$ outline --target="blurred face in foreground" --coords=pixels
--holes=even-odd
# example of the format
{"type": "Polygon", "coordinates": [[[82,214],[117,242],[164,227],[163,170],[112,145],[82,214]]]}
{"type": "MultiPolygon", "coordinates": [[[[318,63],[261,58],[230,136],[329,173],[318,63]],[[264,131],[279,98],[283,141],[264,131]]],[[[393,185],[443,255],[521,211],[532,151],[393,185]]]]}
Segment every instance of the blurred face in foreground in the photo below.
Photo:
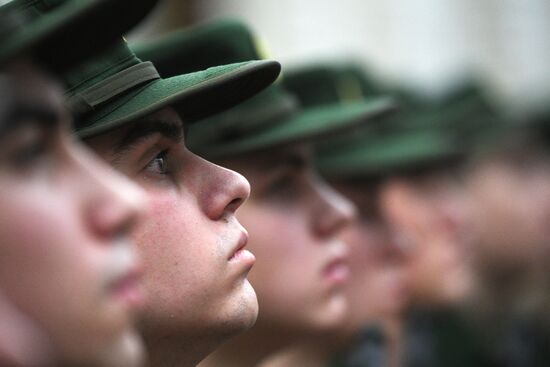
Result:
{"type": "Polygon", "coordinates": [[[471,277],[466,258],[465,244],[467,232],[464,223],[466,208],[463,202],[462,190],[453,176],[446,172],[434,172],[412,177],[391,178],[383,184],[380,193],[383,214],[390,226],[395,241],[407,251],[409,272],[413,302],[426,305],[445,305],[460,302],[468,295],[471,285],[471,277]]]}
{"type": "MultiPolygon", "coordinates": [[[[82,147],[74,143],[69,133],[70,118],[62,107],[61,93],[52,82],[26,63],[16,63],[0,77],[0,141],[0,205],[3,209],[0,215],[0,286],[6,301],[11,302],[11,310],[20,314],[5,326],[24,325],[11,341],[21,338],[41,344],[36,338],[46,339],[59,363],[74,366],[137,366],[143,357],[141,341],[132,326],[132,315],[144,300],[139,285],[140,267],[127,232],[142,210],[144,202],[141,191],[105,167],[82,147]]],[[[28,354],[36,351],[32,346],[22,347],[28,354]]],[[[10,310],[9,306],[4,304],[3,310],[10,310]]]]}
{"type": "Polygon", "coordinates": [[[365,326],[385,319],[398,317],[407,305],[408,297],[407,272],[404,253],[392,240],[386,225],[383,221],[378,210],[378,199],[376,191],[367,183],[363,184],[359,183],[340,182],[335,187],[357,206],[359,214],[350,226],[344,230],[342,237],[350,247],[350,267],[351,273],[350,282],[346,289],[347,298],[349,302],[349,310],[347,315],[346,332],[352,335],[365,326]]]}
{"type": "Polygon", "coordinates": [[[257,263],[250,275],[251,282],[257,292],[261,310],[256,327],[292,335],[297,335],[330,329],[342,322],[346,309],[344,287],[348,280],[349,272],[347,247],[337,236],[342,228],[349,223],[354,214],[354,208],[349,202],[330,188],[313,170],[309,152],[304,146],[298,145],[224,160],[222,164],[242,173],[249,179],[253,188],[251,198],[239,213],[239,218],[249,230],[251,238],[250,246],[257,258],[257,263]]]}
{"type": "MultiPolygon", "coordinates": [[[[132,234],[144,259],[146,289],[151,297],[142,316],[142,329],[150,347],[164,346],[174,353],[188,347],[194,350],[183,353],[193,357],[188,364],[195,364],[226,338],[252,326],[256,320],[258,309],[255,292],[246,278],[255,260],[253,255],[244,248],[249,235],[235,218],[235,212],[249,196],[250,185],[241,175],[201,159],[185,147],[183,122],[173,109],[166,108],[118,129],[90,139],[86,142],[111,164],[141,186],[147,193],[151,210],[132,234]],[[204,350],[198,347],[199,343],[205,343],[204,350]]],[[[164,358],[168,352],[159,352],[158,358],[164,358]]]]}

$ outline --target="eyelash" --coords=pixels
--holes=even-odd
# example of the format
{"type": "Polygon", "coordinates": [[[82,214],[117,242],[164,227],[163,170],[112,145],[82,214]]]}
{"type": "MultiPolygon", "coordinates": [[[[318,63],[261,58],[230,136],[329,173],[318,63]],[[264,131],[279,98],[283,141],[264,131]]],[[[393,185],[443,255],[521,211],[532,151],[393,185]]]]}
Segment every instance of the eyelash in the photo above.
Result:
{"type": "Polygon", "coordinates": [[[283,199],[290,200],[295,198],[299,193],[300,188],[296,178],[289,174],[285,174],[272,182],[267,188],[265,194],[267,198],[275,198],[279,200],[283,199]]]}
{"type": "Polygon", "coordinates": [[[163,175],[167,175],[171,172],[168,169],[168,161],[167,163],[168,155],[168,150],[163,150],[165,151],[162,151],[153,158],[149,163],[146,168],[148,170],[157,170],[154,166],[161,159],[164,164],[164,168],[161,167],[156,173],[163,175]]]}

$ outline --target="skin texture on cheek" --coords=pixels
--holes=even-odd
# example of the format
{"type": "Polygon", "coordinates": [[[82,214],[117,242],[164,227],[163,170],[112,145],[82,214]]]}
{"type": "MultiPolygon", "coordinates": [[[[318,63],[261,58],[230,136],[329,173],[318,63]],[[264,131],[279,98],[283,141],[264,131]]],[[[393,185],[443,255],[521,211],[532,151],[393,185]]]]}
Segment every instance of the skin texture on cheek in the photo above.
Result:
{"type": "MultiPolygon", "coordinates": [[[[209,247],[196,245],[209,240],[208,236],[201,239],[199,214],[193,205],[187,205],[185,198],[181,198],[176,191],[168,192],[162,190],[148,189],[151,205],[150,212],[141,225],[134,233],[133,237],[144,259],[145,271],[145,286],[152,299],[144,315],[157,315],[161,320],[155,321],[163,324],[167,321],[162,319],[166,317],[175,319],[171,323],[177,323],[179,316],[192,310],[192,306],[202,298],[200,287],[209,284],[209,265],[214,265],[217,258],[214,254],[208,256],[209,247]],[[206,260],[210,259],[213,264],[204,263],[206,254],[206,260]]],[[[216,266],[210,266],[213,272],[216,266]]]]}

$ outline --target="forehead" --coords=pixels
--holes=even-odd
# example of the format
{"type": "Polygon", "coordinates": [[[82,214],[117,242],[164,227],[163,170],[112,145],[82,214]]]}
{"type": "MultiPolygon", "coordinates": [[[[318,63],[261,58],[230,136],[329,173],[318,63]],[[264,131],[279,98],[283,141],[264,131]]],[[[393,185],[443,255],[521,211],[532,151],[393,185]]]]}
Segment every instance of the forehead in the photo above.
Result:
{"type": "Polygon", "coordinates": [[[62,91],[59,84],[53,79],[31,62],[26,60],[18,60],[10,65],[2,71],[6,81],[9,84],[13,94],[22,99],[31,100],[38,100],[45,101],[52,105],[61,106],[63,100],[62,91]]]}
{"type": "Polygon", "coordinates": [[[329,180],[329,183],[334,187],[340,192],[353,201],[357,205],[362,205],[371,204],[374,200],[376,194],[374,184],[367,182],[359,180],[329,180]]]}
{"type": "Polygon", "coordinates": [[[163,136],[180,143],[183,136],[184,123],[177,113],[173,108],[167,107],[137,120],[129,122],[118,128],[87,139],[86,143],[92,146],[96,151],[113,152],[122,151],[138,142],[145,140],[156,135],[163,136]]]}

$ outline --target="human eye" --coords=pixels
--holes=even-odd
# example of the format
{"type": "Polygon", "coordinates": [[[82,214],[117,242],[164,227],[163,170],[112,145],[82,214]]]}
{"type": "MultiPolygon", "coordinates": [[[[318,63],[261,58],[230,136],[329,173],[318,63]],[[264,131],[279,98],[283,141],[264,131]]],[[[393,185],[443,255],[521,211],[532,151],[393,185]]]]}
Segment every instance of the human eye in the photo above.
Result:
{"type": "Polygon", "coordinates": [[[7,144],[9,148],[7,156],[9,164],[16,170],[28,170],[46,164],[48,159],[53,152],[53,136],[40,128],[29,127],[17,132],[10,137],[7,144]]]}
{"type": "Polygon", "coordinates": [[[271,199],[279,201],[288,201],[294,199],[300,195],[300,183],[298,179],[290,173],[287,173],[273,179],[266,187],[263,195],[265,199],[271,199]]]}
{"type": "Polygon", "coordinates": [[[159,175],[167,175],[171,172],[169,171],[168,156],[168,150],[164,150],[156,155],[147,165],[145,169],[148,173],[159,175]]]}
{"type": "Polygon", "coordinates": [[[14,164],[22,168],[27,167],[33,164],[46,155],[48,146],[47,142],[43,140],[40,140],[35,142],[27,144],[23,146],[16,150],[12,156],[14,164]]]}
{"type": "Polygon", "coordinates": [[[270,195],[279,195],[283,194],[289,190],[292,185],[292,181],[291,178],[285,175],[277,178],[271,182],[270,183],[267,187],[266,193],[270,195]]]}

